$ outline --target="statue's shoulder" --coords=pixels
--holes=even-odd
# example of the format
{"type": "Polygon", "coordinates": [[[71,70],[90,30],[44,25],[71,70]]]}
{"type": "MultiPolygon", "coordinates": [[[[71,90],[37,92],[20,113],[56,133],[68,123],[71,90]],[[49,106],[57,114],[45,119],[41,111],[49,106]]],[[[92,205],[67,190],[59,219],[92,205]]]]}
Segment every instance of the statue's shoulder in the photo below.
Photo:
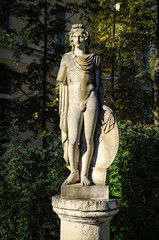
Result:
{"type": "Polygon", "coordinates": [[[73,53],[72,52],[68,52],[64,54],[62,58],[69,58],[73,56],[73,53]]]}
{"type": "Polygon", "coordinates": [[[73,54],[73,52],[71,51],[66,53],[62,56],[72,56],[73,54]]]}
{"type": "Polygon", "coordinates": [[[68,63],[68,60],[69,62],[72,57],[72,52],[67,52],[69,53],[65,53],[62,57],[62,62],[64,63],[68,63]]]}

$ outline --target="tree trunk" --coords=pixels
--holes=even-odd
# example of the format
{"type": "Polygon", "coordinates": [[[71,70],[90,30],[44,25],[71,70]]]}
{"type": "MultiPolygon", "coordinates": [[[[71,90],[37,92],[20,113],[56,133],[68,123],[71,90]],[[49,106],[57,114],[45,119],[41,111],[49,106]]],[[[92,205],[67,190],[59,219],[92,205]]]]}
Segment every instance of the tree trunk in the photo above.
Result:
{"type": "Polygon", "coordinates": [[[46,109],[46,90],[47,92],[46,83],[47,74],[46,71],[47,71],[46,66],[47,50],[47,40],[48,42],[47,35],[47,0],[45,0],[45,8],[44,23],[45,27],[44,25],[44,49],[43,66],[43,111],[42,122],[42,126],[44,134],[43,139],[43,149],[47,148],[46,147],[46,139],[45,135],[46,129],[46,113],[45,115],[46,109]]]}
{"type": "Polygon", "coordinates": [[[116,16],[116,10],[115,6],[116,4],[116,0],[114,0],[114,12],[113,27],[113,45],[112,60],[112,65],[111,80],[111,92],[113,103],[114,104],[115,95],[114,82],[115,65],[115,32],[116,16]]]}
{"type": "Polygon", "coordinates": [[[157,0],[157,23],[156,40],[156,46],[155,63],[155,71],[154,88],[154,124],[157,126],[159,126],[159,3],[157,0]]]}

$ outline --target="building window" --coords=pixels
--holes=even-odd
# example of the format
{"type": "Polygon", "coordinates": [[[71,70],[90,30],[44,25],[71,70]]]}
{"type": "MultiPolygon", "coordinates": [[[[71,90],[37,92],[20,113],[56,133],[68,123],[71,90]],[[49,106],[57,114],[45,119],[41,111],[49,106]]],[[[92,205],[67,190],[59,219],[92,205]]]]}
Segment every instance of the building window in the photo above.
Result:
{"type": "Polygon", "coordinates": [[[14,97],[14,90],[13,81],[11,80],[13,72],[12,74],[12,72],[8,67],[3,64],[1,64],[0,67],[0,117],[2,121],[10,114],[10,110],[11,102],[14,97]]]}
{"type": "Polygon", "coordinates": [[[11,81],[10,77],[6,75],[5,77],[5,74],[1,73],[0,76],[0,94],[11,94],[11,81]]]}
{"type": "Polygon", "coordinates": [[[7,117],[9,113],[10,115],[10,112],[11,100],[7,99],[1,99],[0,97],[0,117],[1,121],[4,121],[7,117]]]}
{"type": "Polygon", "coordinates": [[[9,7],[11,3],[10,4],[8,3],[9,4],[5,3],[5,2],[4,0],[0,0],[0,28],[9,28],[10,26],[10,20],[9,11],[9,7]]]}
{"type": "Polygon", "coordinates": [[[59,12],[56,16],[59,26],[59,31],[56,36],[56,40],[59,45],[63,45],[64,47],[65,43],[65,11],[60,11],[62,12],[59,12]]]}

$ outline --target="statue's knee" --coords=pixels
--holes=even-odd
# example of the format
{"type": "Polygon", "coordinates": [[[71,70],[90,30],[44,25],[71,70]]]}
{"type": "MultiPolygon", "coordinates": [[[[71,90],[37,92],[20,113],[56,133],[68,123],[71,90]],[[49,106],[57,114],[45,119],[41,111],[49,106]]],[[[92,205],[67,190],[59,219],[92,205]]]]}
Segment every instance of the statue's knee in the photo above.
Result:
{"type": "Polygon", "coordinates": [[[69,139],[69,146],[74,149],[77,145],[77,141],[72,139],[69,139]]]}

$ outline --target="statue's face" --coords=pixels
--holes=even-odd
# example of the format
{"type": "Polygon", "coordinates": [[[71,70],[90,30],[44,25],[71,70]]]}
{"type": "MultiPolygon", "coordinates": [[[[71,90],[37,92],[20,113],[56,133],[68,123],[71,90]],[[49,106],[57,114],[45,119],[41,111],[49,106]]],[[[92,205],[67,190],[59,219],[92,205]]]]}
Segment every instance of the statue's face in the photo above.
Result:
{"type": "Polygon", "coordinates": [[[85,46],[85,36],[84,38],[83,30],[80,30],[80,29],[76,31],[73,35],[72,40],[73,38],[73,44],[74,42],[75,47],[81,48],[85,46]]]}

